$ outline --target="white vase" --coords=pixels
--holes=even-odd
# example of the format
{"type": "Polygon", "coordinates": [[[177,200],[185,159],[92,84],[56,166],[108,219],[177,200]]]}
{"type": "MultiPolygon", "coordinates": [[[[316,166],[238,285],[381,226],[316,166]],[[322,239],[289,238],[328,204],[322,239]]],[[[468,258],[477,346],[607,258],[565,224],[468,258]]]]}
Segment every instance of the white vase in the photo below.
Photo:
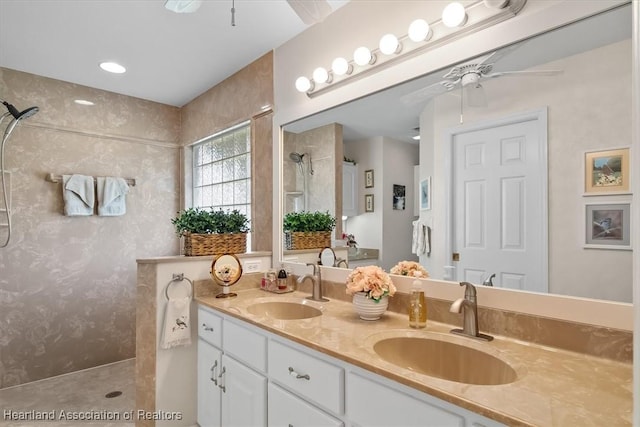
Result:
{"type": "Polygon", "coordinates": [[[353,305],[354,309],[361,319],[370,321],[374,320],[378,320],[387,309],[388,305],[388,295],[383,296],[377,303],[375,300],[368,298],[366,292],[358,292],[353,295],[353,305]]]}

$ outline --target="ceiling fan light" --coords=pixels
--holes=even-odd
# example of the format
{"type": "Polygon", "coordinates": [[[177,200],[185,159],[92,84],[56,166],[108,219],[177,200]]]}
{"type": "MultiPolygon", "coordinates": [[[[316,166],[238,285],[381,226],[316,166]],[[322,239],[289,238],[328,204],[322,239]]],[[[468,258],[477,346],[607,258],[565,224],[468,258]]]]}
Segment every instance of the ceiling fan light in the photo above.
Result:
{"type": "Polygon", "coordinates": [[[376,58],[367,47],[362,46],[362,47],[357,48],[354,52],[353,58],[355,63],[360,66],[371,65],[375,63],[376,58]]]}
{"type": "Polygon", "coordinates": [[[463,5],[457,2],[453,2],[446,6],[442,14],[442,21],[444,25],[450,28],[454,28],[459,27],[465,24],[467,20],[467,15],[465,9],[463,5]]]}
{"type": "Polygon", "coordinates": [[[400,52],[402,48],[402,46],[399,42],[397,37],[392,34],[385,34],[380,40],[379,44],[379,48],[382,53],[386,55],[396,54],[400,52]]]}
{"type": "Polygon", "coordinates": [[[332,63],[332,70],[335,75],[341,76],[347,74],[351,74],[353,67],[345,58],[339,57],[334,59],[332,63]]]}
{"type": "Polygon", "coordinates": [[[410,25],[408,29],[408,35],[411,40],[415,42],[419,42],[426,41],[431,39],[433,33],[427,21],[423,19],[415,19],[410,25]]]}
{"type": "Polygon", "coordinates": [[[329,72],[323,67],[319,67],[314,70],[312,75],[315,82],[322,83],[330,83],[331,81],[331,76],[329,72]]]}
{"type": "Polygon", "coordinates": [[[302,76],[297,79],[296,78],[295,86],[298,91],[304,93],[313,90],[313,83],[306,77],[302,76]]]}

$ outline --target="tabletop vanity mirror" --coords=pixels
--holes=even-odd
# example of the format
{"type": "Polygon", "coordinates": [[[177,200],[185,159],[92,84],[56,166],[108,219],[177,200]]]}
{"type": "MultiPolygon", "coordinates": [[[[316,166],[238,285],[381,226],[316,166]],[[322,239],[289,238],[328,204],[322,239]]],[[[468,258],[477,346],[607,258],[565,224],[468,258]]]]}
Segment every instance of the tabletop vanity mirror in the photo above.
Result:
{"type": "MultiPolygon", "coordinates": [[[[628,227],[628,217],[620,218],[631,204],[631,192],[589,193],[586,170],[595,168],[598,173],[609,167],[613,174],[628,173],[617,169],[615,159],[607,166],[610,150],[627,150],[631,144],[631,77],[632,21],[630,3],[537,36],[475,57],[379,92],[284,125],[282,164],[284,175],[282,192],[284,212],[313,206],[301,205],[337,199],[334,190],[339,169],[323,168],[323,150],[332,150],[331,144],[341,144],[341,153],[358,164],[359,214],[342,220],[343,231],[354,234],[360,246],[380,248],[379,264],[387,271],[402,259],[420,260],[433,278],[454,281],[472,278],[480,285],[484,277],[497,273],[493,286],[628,303],[632,302],[632,252],[627,244],[602,246],[590,244],[609,217],[621,228],[628,227]],[[482,185],[473,186],[474,177],[461,178],[452,172],[463,163],[483,160],[483,156],[499,156],[502,163],[516,163],[533,154],[539,157],[534,190],[525,192],[519,172],[501,181],[498,194],[489,194],[482,185]],[[525,256],[525,263],[536,258],[536,277],[525,280],[500,263],[466,268],[452,260],[454,252],[464,259],[483,257],[474,252],[463,252],[464,246],[482,246],[494,235],[498,246],[528,246],[535,240],[535,251],[525,256]],[[516,137],[508,136],[490,154],[472,140],[457,154],[451,148],[471,130],[480,132],[525,115],[536,115],[543,133],[535,137],[545,143],[529,151],[516,137]],[[431,229],[430,254],[412,254],[412,222],[418,220],[431,229]],[[392,191],[386,184],[405,185],[406,199],[403,211],[391,209],[392,191]],[[448,79],[456,69],[490,69],[474,76],[480,79],[469,83],[468,77],[448,79]],[[471,215],[456,214],[456,208],[475,201],[481,199],[483,210],[471,215]],[[303,152],[313,159],[313,174],[305,173],[312,166],[291,160],[289,152],[303,152]],[[392,175],[403,169],[412,170],[419,168],[410,181],[395,182],[392,175]],[[375,212],[365,212],[364,195],[375,194],[375,212]],[[396,163],[394,150],[413,153],[402,166],[396,163]],[[511,221],[492,226],[485,219],[510,214],[511,221]],[[365,171],[375,170],[375,184],[371,189],[365,186],[365,171]],[[424,183],[429,185],[429,203],[418,196],[424,183]],[[398,232],[372,233],[374,221],[377,228],[398,232]],[[363,153],[376,151],[377,164],[363,153]],[[506,196],[521,202],[500,205],[506,196]],[[528,229],[521,224],[533,219],[528,229]],[[455,83],[447,91],[446,81],[455,83]]],[[[499,255],[487,257],[513,263],[509,257],[499,255]]],[[[338,219],[343,214],[332,204],[338,219]]]]}

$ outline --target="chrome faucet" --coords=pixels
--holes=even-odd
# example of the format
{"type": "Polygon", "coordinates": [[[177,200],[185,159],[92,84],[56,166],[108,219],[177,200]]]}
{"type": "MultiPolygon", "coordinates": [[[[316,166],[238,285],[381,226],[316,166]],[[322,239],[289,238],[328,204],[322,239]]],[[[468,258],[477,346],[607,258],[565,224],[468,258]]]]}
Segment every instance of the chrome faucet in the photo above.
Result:
{"type": "Polygon", "coordinates": [[[460,298],[453,302],[450,308],[450,312],[455,313],[463,313],[463,329],[452,329],[451,333],[462,335],[486,341],[491,341],[494,337],[480,333],[478,328],[477,307],[477,303],[476,288],[470,283],[461,281],[460,286],[466,286],[465,291],[464,298],[460,298]]]}
{"type": "Polygon", "coordinates": [[[330,301],[322,296],[322,284],[320,267],[312,263],[308,263],[305,265],[313,267],[313,274],[307,274],[298,278],[297,283],[302,284],[305,280],[310,279],[312,282],[312,295],[306,298],[315,301],[330,301]]]}
{"type": "Polygon", "coordinates": [[[495,278],[496,274],[491,274],[488,278],[483,281],[482,285],[487,286],[493,286],[493,278],[495,278]]]}

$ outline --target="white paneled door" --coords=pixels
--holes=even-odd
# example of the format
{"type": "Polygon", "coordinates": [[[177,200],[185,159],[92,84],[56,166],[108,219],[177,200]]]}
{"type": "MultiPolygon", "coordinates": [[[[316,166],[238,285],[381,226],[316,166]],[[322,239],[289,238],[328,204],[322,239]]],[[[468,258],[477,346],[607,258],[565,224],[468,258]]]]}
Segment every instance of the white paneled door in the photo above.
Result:
{"type": "Polygon", "coordinates": [[[452,134],[452,257],[457,280],[480,284],[492,274],[496,274],[493,286],[540,292],[548,292],[547,268],[546,137],[546,119],[537,114],[491,124],[486,124],[452,134]]]}

